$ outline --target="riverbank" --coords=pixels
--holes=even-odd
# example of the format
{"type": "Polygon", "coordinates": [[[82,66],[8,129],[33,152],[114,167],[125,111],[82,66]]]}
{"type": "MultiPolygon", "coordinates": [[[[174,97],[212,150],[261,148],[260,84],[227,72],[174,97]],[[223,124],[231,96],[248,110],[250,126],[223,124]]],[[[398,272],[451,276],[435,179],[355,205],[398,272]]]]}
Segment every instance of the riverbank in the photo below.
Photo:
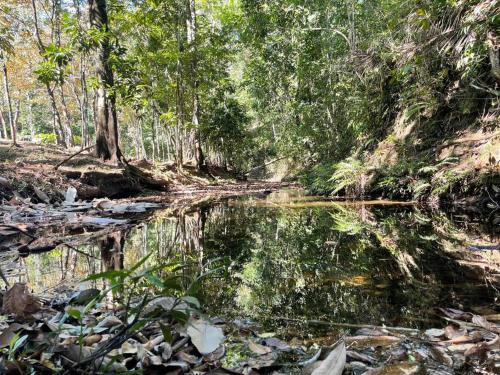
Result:
{"type": "Polygon", "coordinates": [[[134,197],[147,197],[151,200],[165,200],[167,196],[215,194],[225,195],[267,192],[292,184],[260,181],[247,182],[237,181],[234,175],[219,168],[210,168],[209,173],[197,173],[192,166],[186,165],[181,172],[174,165],[168,164],[152,163],[145,160],[129,162],[135,169],[149,178],[155,185],[144,184],[126,168],[105,164],[86,151],[66,160],[79,150],[65,150],[59,147],[26,143],[21,143],[19,147],[13,147],[10,143],[0,141],[0,200],[12,202],[30,199],[30,203],[62,203],[69,188],[76,190],[76,199],[90,200],[98,198],[116,199],[134,197]]]}

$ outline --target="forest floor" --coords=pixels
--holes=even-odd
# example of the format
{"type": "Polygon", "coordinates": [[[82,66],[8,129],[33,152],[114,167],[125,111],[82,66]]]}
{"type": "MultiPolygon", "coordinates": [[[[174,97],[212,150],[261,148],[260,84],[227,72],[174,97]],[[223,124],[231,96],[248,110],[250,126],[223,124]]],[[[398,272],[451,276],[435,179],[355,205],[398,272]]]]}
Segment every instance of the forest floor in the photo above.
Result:
{"type": "Polygon", "coordinates": [[[55,146],[21,143],[21,147],[14,147],[8,142],[0,141],[0,199],[7,201],[19,199],[29,199],[34,203],[62,203],[69,188],[75,188],[77,199],[107,198],[112,199],[142,196],[157,201],[169,196],[175,196],[184,194],[197,195],[212,193],[227,195],[247,193],[263,193],[291,184],[285,184],[262,181],[247,182],[237,181],[234,175],[221,169],[211,169],[209,174],[201,174],[196,172],[193,167],[186,165],[182,171],[177,171],[175,166],[170,164],[153,164],[145,160],[131,162],[131,165],[157,182],[155,187],[146,186],[128,173],[125,168],[104,163],[89,153],[82,153],[66,161],[72,155],[78,151],[78,149],[68,151],[55,146]]]}

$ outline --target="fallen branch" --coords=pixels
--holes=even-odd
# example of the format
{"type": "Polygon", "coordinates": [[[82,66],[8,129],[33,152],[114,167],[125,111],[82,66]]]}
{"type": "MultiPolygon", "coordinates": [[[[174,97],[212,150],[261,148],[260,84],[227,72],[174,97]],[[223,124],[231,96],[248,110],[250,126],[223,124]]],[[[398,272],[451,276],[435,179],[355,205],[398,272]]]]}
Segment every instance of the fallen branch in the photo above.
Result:
{"type": "Polygon", "coordinates": [[[96,146],[94,145],[92,145],[85,148],[80,149],[79,151],[73,154],[59,163],[54,167],[54,170],[56,170],[62,165],[83,152],[89,150],[94,147],[96,146]]]}
{"type": "Polygon", "coordinates": [[[281,317],[272,317],[272,319],[290,321],[309,324],[338,327],[348,328],[352,328],[377,329],[382,329],[386,330],[400,332],[417,333],[421,332],[417,329],[408,328],[402,327],[380,326],[371,325],[359,324],[340,323],[332,322],[317,320],[304,320],[291,318],[281,317]]]}

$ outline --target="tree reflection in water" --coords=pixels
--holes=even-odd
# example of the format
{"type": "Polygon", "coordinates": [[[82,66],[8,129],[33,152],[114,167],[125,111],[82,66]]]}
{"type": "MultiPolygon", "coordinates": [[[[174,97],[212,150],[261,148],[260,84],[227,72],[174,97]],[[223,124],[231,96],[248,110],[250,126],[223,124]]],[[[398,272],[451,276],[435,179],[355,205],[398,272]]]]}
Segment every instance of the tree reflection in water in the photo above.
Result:
{"type": "Polygon", "coordinates": [[[33,287],[55,285],[63,280],[83,278],[89,273],[131,266],[152,250],[153,254],[148,260],[149,265],[164,261],[186,263],[183,282],[186,286],[200,274],[217,267],[222,269],[205,280],[200,291],[206,309],[212,314],[247,317],[262,321],[272,321],[277,317],[332,320],[339,322],[397,325],[421,327],[432,324],[432,308],[438,306],[467,308],[492,301],[499,294],[487,283],[497,283],[495,277],[467,264],[465,244],[478,237],[494,242],[495,238],[483,233],[477,225],[459,227],[444,213],[425,214],[414,207],[382,206],[342,206],[331,203],[308,205],[306,200],[296,207],[276,203],[263,205],[251,198],[230,200],[175,212],[160,211],[152,218],[127,233],[118,232],[82,249],[101,258],[100,262],[77,253],[60,249],[26,259],[26,277],[33,287]],[[38,275],[40,268],[48,271],[38,275]]]}

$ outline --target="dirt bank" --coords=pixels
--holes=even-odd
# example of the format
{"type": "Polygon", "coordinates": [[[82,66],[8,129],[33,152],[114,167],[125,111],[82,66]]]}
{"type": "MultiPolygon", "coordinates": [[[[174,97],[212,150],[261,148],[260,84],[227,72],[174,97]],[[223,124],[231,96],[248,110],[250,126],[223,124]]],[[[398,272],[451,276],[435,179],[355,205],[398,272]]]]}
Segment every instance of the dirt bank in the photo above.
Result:
{"type": "Polygon", "coordinates": [[[255,182],[238,182],[229,173],[213,168],[206,174],[200,174],[187,164],[180,172],[171,164],[152,164],[144,160],[130,163],[136,169],[156,184],[145,184],[133,173],[128,169],[107,164],[100,161],[86,151],[66,161],[72,155],[79,150],[66,150],[53,146],[22,143],[20,147],[11,147],[10,143],[0,141],[0,200],[6,201],[30,199],[32,203],[62,203],[70,186],[77,190],[77,199],[91,200],[97,198],[105,198],[115,199],[129,197],[146,196],[156,200],[162,200],[167,195],[216,193],[225,194],[235,194],[271,190],[283,185],[279,183],[255,182]]]}

